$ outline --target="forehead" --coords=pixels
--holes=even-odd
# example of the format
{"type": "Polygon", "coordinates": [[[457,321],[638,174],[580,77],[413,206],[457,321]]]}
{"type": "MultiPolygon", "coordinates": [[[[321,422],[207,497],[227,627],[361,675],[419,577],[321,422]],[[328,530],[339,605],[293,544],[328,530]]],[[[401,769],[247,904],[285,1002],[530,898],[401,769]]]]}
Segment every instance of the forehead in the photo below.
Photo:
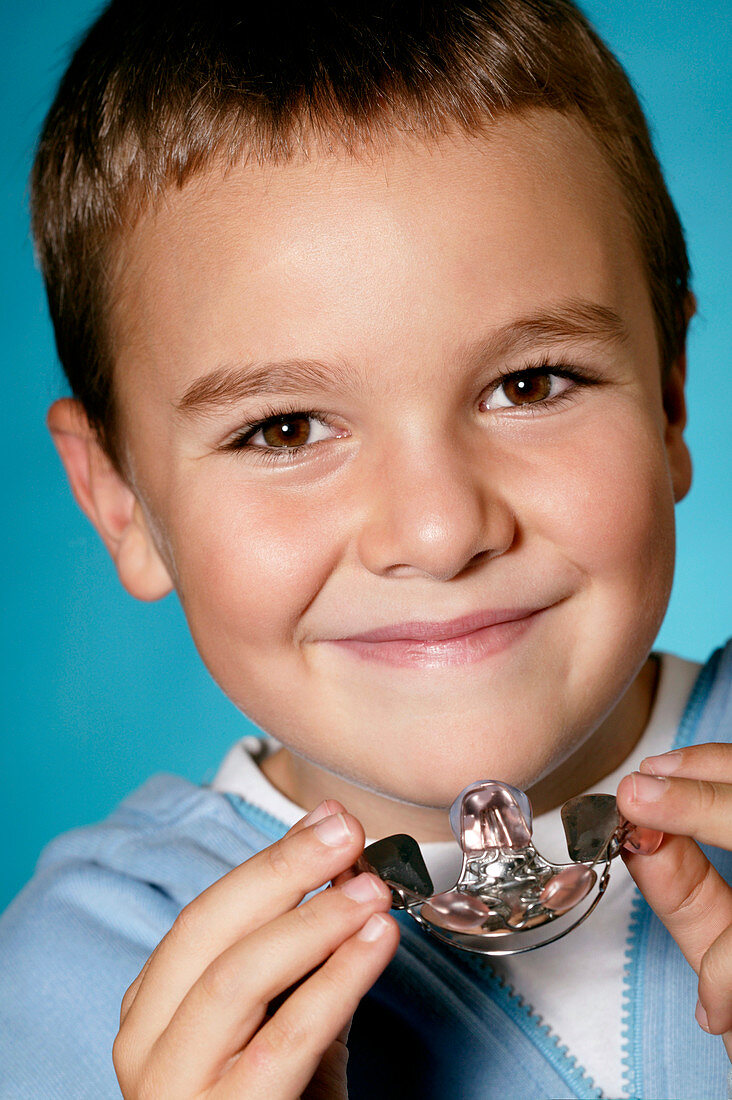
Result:
{"type": "Polygon", "coordinates": [[[280,166],[245,165],[204,173],[180,190],[170,190],[157,210],[144,214],[124,244],[124,276],[113,323],[119,347],[120,395],[124,401],[128,377],[167,388],[171,401],[206,368],[219,368],[230,362],[270,358],[339,356],[373,366],[389,362],[398,371],[404,354],[445,355],[455,339],[481,327],[501,325],[532,308],[580,298],[649,320],[650,302],[638,250],[618,186],[594,139],[575,121],[551,111],[504,118],[477,138],[455,132],[429,144],[403,138],[357,158],[335,154],[280,166]]]}

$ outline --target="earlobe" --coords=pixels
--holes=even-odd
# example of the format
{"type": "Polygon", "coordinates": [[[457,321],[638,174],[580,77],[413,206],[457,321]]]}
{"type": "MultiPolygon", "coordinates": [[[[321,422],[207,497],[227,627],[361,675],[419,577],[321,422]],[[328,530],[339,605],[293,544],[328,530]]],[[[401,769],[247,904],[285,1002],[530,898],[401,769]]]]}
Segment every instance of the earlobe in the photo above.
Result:
{"type": "Polygon", "coordinates": [[[55,401],[48,412],[47,425],[64,466],[76,501],[98,532],[115,563],[122,584],[135,597],[142,600],[156,600],[168,594],[174,588],[170,575],[156,547],[140,504],[134,492],[115,468],[101,446],[79,401],[68,397],[55,401]]]}
{"type": "Polygon", "coordinates": [[[140,503],[135,497],[131,522],[127,524],[118,544],[115,561],[119,576],[125,588],[139,600],[152,601],[165,597],[174,587],[168,571],[152,539],[140,503]]]}

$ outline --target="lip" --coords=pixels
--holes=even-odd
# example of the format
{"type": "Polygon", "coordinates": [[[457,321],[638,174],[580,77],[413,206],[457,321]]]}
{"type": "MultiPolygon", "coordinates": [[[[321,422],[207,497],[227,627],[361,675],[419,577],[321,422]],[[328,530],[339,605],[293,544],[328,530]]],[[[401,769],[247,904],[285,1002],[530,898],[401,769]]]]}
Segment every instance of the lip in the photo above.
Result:
{"type": "Polygon", "coordinates": [[[373,642],[400,641],[414,641],[427,643],[438,642],[462,637],[477,630],[507,622],[519,621],[543,609],[545,605],[541,607],[502,609],[488,609],[463,616],[447,621],[412,621],[379,628],[338,640],[373,642]]]}
{"type": "Polygon", "coordinates": [[[402,667],[417,667],[434,668],[470,664],[502,651],[527,632],[549,604],[538,607],[483,610],[445,622],[414,621],[395,624],[344,638],[332,639],[332,643],[362,659],[378,661],[402,667]]]}

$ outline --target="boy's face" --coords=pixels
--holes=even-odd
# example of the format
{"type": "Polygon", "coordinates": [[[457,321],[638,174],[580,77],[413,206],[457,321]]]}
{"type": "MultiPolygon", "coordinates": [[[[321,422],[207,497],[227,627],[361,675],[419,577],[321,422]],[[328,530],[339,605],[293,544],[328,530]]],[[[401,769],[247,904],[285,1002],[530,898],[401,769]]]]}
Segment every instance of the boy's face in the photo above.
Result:
{"type": "Polygon", "coordinates": [[[427,806],[447,806],[466,783],[491,776],[526,788],[558,766],[611,715],[646,661],[668,604],[674,564],[674,504],[688,489],[688,459],[679,430],[664,413],[654,319],[638,249],[615,183],[592,140],[575,123],[547,112],[499,122],[486,138],[447,137],[432,148],[395,142],[384,154],[353,162],[343,155],[282,167],[240,167],[193,181],[139,223],[128,242],[115,322],[118,339],[117,382],[130,470],[158,551],[178,591],[200,654],[225,693],[256,722],[313,763],[379,792],[427,806]],[[438,622],[493,611],[536,612],[522,622],[445,645],[338,642],[397,623],[438,622]],[[284,413],[301,415],[251,435],[247,448],[231,445],[251,424],[284,413]],[[532,377],[501,384],[501,373],[545,368],[532,377]],[[560,371],[590,373],[593,383],[567,377],[560,371]]]}

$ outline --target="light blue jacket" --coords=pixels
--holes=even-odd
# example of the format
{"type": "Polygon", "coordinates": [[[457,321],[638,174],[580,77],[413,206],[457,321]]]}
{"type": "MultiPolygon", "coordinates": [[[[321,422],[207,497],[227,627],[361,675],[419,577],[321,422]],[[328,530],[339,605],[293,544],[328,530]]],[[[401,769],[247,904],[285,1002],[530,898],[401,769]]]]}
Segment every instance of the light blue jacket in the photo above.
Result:
{"type": "MultiPolygon", "coordinates": [[[[0,919],[0,1097],[4,1100],[106,1100],[120,1095],[110,1056],[123,994],[182,907],[212,882],[287,831],[283,824],[234,795],[224,795],[166,774],[156,775],[125,800],[106,821],[62,835],[44,849],[33,878],[0,919]]],[[[396,957],[359,1007],[350,1035],[349,1087],[352,1100],[433,1100],[536,1100],[603,1095],[567,1051],[559,1047],[509,988],[502,986],[482,959],[453,951],[430,939],[401,913],[402,937],[396,957]]],[[[671,938],[638,895],[627,949],[626,1006],[627,1080],[632,1097],[702,1100],[726,1097],[727,1061],[721,1039],[704,1035],[694,1021],[697,979],[671,938]]],[[[675,745],[732,740],[732,638],[702,668],[685,710],[675,745]]],[[[732,854],[708,850],[722,873],[732,883],[732,854]]],[[[593,996],[593,974],[587,973],[587,995],[593,996]]]]}

